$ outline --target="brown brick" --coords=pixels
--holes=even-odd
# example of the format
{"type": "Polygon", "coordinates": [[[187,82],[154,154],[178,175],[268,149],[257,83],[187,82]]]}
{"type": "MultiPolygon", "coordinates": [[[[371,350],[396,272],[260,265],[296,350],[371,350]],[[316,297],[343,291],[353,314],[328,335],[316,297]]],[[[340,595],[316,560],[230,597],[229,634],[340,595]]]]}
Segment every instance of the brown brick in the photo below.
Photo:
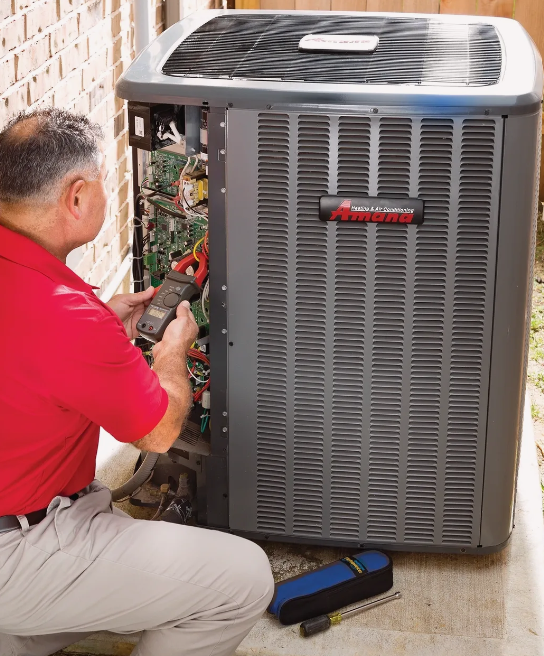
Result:
{"type": "Polygon", "coordinates": [[[118,160],[120,159],[117,152],[117,143],[111,143],[106,149],[105,153],[106,167],[108,171],[112,170],[115,166],[118,160]]]}
{"type": "Polygon", "coordinates": [[[125,182],[120,186],[118,196],[120,205],[122,205],[128,198],[129,185],[129,181],[125,179],[125,182]]]}
{"type": "Polygon", "coordinates": [[[77,68],[79,68],[88,58],[88,44],[87,39],[84,38],[70,45],[60,53],[61,69],[62,78],[64,77],[77,68]]]}
{"type": "Polygon", "coordinates": [[[116,217],[116,221],[117,231],[120,232],[126,225],[131,229],[131,224],[129,224],[129,215],[131,214],[131,210],[130,203],[126,201],[117,213],[116,217]]]}
{"type": "Polygon", "coordinates": [[[6,58],[0,61],[0,80],[2,80],[2,85],[6,88],[10,86],[14,83],[16,78],[15,73],[15,58],[12,54],[6,58]]]}
{"type": "MultiPolygon", "coordinates": [[[[114,95],[114,103],[115,113],[117,113],[120,111],[125,109],[125,105],[126,101],[124,99],[120,98],[116,95],[114,95]]],[[[115,76],[114,78],[114,84],[116,81],[115,76]]]]}
{"type": "Polygon", "coordinates": [[[33,3],[31,8],[26,15],[26,38],[27,40],[42,32],[57,20],[56,0],[46,0],[43,2],[37,3],[33,3]]]}
{"type": "Polygon", "coordinates": [[[98,81],[105,69],[106,52],[103,50],[90,58],[82,68],[83,80],[83,85],[85,89],[90,89],[94,83],[98,81]]]}
{"type": "Polygon", "coordinates": [[[11,0],[0,0],[0,20],[2,20],[11,16],[12,11],[11,13],[12,5],[11,0]]]}
{"type": "Polygon", "coordinates": [[[89,30],[102,20],[103,16],[102,9],[102,0],[93,0],[90,3],[82,7],[78,14],[79,30],[80,35],[86,34],[89,30]]]}
{"type": "Polygon", "coordinates": [[[60,80],[59,59],[53,60],[44,68],[38,71],[30,78],[28,86],[29,92],[29,100],[31,104],[36,102],[42,97],[60,80]]]}
{"type": "Polygon", "coordinates": [[[114,13],[118,11],[123,3],[124,0],[104,0],[104,12],[106,16],[114,13]]]}
{"type": "Polygon", "coordinates": [[[88,93],[83,92],[73,104],[73,111],[77,113],[88,115],[90,109],[89,102],[89,97],[88,93]]]}
{"type": "Polygon", "coordinates": [[[112,50],[113,61],[116,62],[122,59],[132,59],[131,53],[133,49],[131,45],[130,36],[130,32],[122,32],[116,38],[111,46],[112,50]]]}
{"type": "Polygon", "coordinates": [[[52,89],[51,89],[38,99],[37,102],[30,106],[33,107],[52,106],[54,103],[54,94],[52,89]]]}
{"type": "Polygon", "coordinates": [[[4,53],[22,44],[25,39],[25,16],[16,16],[14,19],[6,21],[0,25],[0,52],[4,53]]]}
{"type": "Polygon", "coordinates": [[[87,33],[89,41],[89,52],[94,53],[106,46],[110,45],[113,39],[113,35],[111,31],[111,21],[102,21],[89,31],[87,33]]]}
{"type": "Polygon", "coordinates": [[[59,18],[62,19],[68,14],[76,9],[82,4],[84,0],[58,0],[59,14],[59,18]]]}
{"type": "Polygon", "coordinates": [[[82,77],[80,71],[74,71],[55,86],[54,93],[54,105],[60,107],[65,107],[71,102],[76,100],[82,91],[82,77]]]}
{"type": "Polygon", "coordinates": [[[0,125],[3,126],[10,117],[27,108],[27,84],[23,84],[16,87],[9,89],[5,96],[0,101],[0,125]]]}
{"type": "Polygon", "coordinates": [[[89,274],[92,269],[94,262],[93,256],[94,252],[92,248],[91,248],[84,252],[82,259],[78,263],[75,269],[77,274],[84,278],[89,274]]]}
{"type": "Polygon", "coordinates": [[[56,25],[51,35],[51,53],[54,55],[77,39],[78,35],[78,23],[76,15],[70,16],[64,21],[56,25]]]}
{"type": "Polygon", "coordinates": [[[125,116],[124,112],[121,112],[115,117],[114,122],[114,133],[115,137],[119,136],[120,133],[124,130],[125,126],[125,116]]]}
{"type": "Polygon", "coordinates": [[[155,16],[155,30],[156,34],[160,33],[164,20],[163,11],[162,5],[156,7],[155,16]]]}
{"type": "Polygon", "coordinates": [[[121,248],[121,259],[124,259],[125,253],[126,255],[126,250],[129,244],[130,236],[130,229],[128,224],[125,224],[122,229],[118,232],[121,248]]]}
{"type": "Polygon", "coordinates": [[[111,80],[110,91],[107,95],[105,99],[107,115],[113,119],[116,113],[115,106],[115,92],[113,84],[113,71],[108,71],[108,75],[110,80],[111,80]]]}
{"type": "Polygon", "coordinates": [[[46,62],[50,55],[49,35],[46,35],[37,41],[27,45],[16,54],[16,69],[17,79],[20,80],[27,76],[32,71],[40,67],[46,62]]]}
{"type": "Polygon", "coordinates": [[[117,13],[112,14],[110,18],[111,32],[114,37],[120,33],[121,29],[121,24],[122,16],[120,11],[115,12],[117,13]]]}
{"type": "Polygon", "coordinates": [[[109,121],[109,117],[107,113],[107,106],[105,102],[103,102],[93,105],[93,100],[96,98],[94,89],[89,92],[89,98],[91,110],[90,115],[91,120],[97,123],[103,127],[103,129],[107,127],[109,121]]]}

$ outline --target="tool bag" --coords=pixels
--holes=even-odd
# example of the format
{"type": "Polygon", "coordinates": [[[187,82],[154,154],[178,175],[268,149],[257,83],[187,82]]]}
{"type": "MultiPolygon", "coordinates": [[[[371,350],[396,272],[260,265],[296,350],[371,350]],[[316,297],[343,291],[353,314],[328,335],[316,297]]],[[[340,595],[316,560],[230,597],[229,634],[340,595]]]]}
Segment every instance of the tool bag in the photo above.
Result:
{"type": "Polygon", "coordinates": [[[329,613],[356,602],[385,592],[393,587],[393,573],[392,562],[387,554],[374,550],[368,550],[352,556],[346,557],[317,569],[285,580],[276,584],[274,596],[267,610],[278,618],[281,623],[287,625],[297,623],[321,615],[329,613]]]}

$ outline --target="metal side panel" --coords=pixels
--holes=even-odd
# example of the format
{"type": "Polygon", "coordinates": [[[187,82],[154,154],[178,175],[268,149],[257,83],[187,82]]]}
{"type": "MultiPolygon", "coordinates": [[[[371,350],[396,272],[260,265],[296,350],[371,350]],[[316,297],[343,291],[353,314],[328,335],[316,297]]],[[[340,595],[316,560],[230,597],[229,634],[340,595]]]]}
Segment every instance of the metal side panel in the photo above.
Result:
{"type": "MultiPolygon", "coordinates": [[[[229,111],[227,117],[227,166],[226,175],[227,209],[227,300],[229,355],[228,407],[229,425],[229,527],[258,531],[257,520],[257,449],[259,442],[257,431],[257,401],[258,331],[257,327],[258,259],[257,253],[258,155],[257,112],[229,111]]],[[[279,500],[272,499],[270,513],[279,500]]]]}
{"type": "Polygon", "coordinates": [[[483,482],[503,120],[494,119],[291,113],[229,110],[227,148],[228,301],[229,321],[229,476],[231,529],[304,541],[386,545],[419,548],[474,548],[478,545],[483,482]],[[421,197],[426,201],[425,222],[422,226],[319,222],[318,199],[321,195],[421,197]]]}
{"type": "Polygon", "coordinates": [[[206,463],[206,490],[207,522],[208,526],[228,528],[228,423],[227,376],[228,356],[226,299],[227,269],[225,244],[227,236],[225,194],[225,165],[218,155],[225,147],[226,134],[225,129],[226,113],[224,109],[212,108],[208,115],[209,159],[209,177],[211,181],[209,202],[210,264],[210,342],[212,346],[213,372],[213,381],[210,423],[212,456],[208,457],[206,463]]]}
{"type": "Polygon", "coordinates": [[[509,537],[512,527],[517,464],[523,420],[524,398],[531,311],[532,281],[538,196],[541,118],[539,113],[531,117],[506,119],[504,135],[504,163],[502,175],[501,203],[497,266],[495,311],[490,386],[488,432],[485,467],[485,479],[480,542],[483,548],[503,543],[509,537]]]}

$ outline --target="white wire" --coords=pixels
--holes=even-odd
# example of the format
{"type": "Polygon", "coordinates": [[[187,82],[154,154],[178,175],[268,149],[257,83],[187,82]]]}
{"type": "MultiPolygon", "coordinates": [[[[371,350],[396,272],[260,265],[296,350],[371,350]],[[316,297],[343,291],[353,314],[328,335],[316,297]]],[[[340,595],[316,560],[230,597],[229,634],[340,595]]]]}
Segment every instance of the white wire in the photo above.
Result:
{"type": "Polygon", "coordinates": [[[203,380],[196,377],[192,372],[189,366],[189,363],[187,363],[187,369],[192,378],[194,378],[197,382],[202,383],[206,383],[209,377],[209,375],[207,379],[203,380]]]}
{"type": "Polygon", "coordinates": [[[183,168],[180,173],[179,182],[179,197],[182,203],[183,209],[189,217],[198,218],[207,218],[207,216],[191,208],[188,203],[183,185],[183,177],[192,162],[191,173],[194,172],[199,164],[199,156],[189,156],[183,168]]]}
{"type": "Polygon", "coordinates": [[[209,294],[210,282],[208,276],[208,279],[203,290],[201,297],[201,305],[203,313],[207,321],[209,321],[209,313],[206,308],[205,305],[206,300],[208,300],[209,294]]]}

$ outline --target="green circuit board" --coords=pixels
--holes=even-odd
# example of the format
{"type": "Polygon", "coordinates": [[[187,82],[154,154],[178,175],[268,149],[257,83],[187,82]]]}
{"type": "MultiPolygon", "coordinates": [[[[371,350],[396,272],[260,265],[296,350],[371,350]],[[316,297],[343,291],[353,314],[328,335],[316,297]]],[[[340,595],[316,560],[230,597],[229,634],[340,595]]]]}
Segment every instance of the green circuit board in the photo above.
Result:
{"type": "Polygon", "coordinates": [[[187,157],[174,153],[166,151],[152,151],[148,171],[147,182],[147,186],[164,194],[173,197],[177,195],[178,191],[178,187],[172,183],[179,182],[180,172],[187,162],[187,157]]]}
{"type": "MultiPolygon", "coordinates": [[[[193,247],[203,238],[208,228],[208,220],[204,217],[193,216],[187,217],[175,204],[173,200],[180,188],[172,183],[179,181],[180,173],[187,161],[185,157],[174,153],[162,151],[153,151],[151,155],[147,178],[142,182],[142,190],[151,189],[160,193],[149,196],[149,224],[151,228],[148,233],[149,238],[144,253],[144,265],[149,271],[151,284],[156,287],[160,286],[165,277],[172,267],[172,263],[182,259],[193,251],[193,247]]],[[[208,327],[208,322],[203,312],[200,301],[192,303],[192,309],[199,326],[208,327]]]]}

